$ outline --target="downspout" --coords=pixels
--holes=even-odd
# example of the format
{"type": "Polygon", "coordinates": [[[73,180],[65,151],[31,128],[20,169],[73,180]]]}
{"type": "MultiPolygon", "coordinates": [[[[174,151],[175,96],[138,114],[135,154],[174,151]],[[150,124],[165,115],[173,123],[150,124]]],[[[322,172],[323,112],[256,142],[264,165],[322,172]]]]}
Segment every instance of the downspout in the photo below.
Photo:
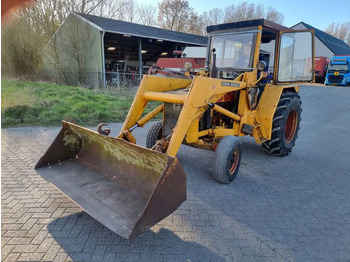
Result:
{"type": "Polygon", "coordinates": [[[105,70],[105,56],[104,45],[104,41],[105,31],[102,31],[102,71],[103,87],[107,86],[106,85],[106,81],[105,70]]]}

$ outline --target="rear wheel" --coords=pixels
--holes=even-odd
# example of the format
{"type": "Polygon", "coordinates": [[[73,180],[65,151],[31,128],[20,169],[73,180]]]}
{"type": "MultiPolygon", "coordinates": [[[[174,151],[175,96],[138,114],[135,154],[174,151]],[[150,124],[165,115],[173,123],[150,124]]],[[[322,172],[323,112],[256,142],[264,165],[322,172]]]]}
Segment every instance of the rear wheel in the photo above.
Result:
{"type": "Polygon", "coordinates": [[[162,121],[160,121],[155,123],[150,127],[150,128],[147,135],[146,142],[146,147],[148,148],[152,148],[156,143],[158,139],[159,141],[162,137],[162,121]]]}
{"type": "Polygon", "coordinates": [[[296,141],[300,124],[301,116],[301,103],[300,98],[296,92],[292,92],[290,93],[282,93],[281,98],[277,107],[273,120],[272,132],[271,136],[271,140],[267,141],[262,144],[262,148],[267,152],[271,154],[276,155],[284,156],[289,154],[294,146],[296,141]]]}
{"type": "Polygon", "coordinates": [[[219,182],[228,184],[234,180],[237,175],[239,168],[241,160],[242,152],[242,145],[241,140],[234,136],[226,136],[220,140],[215,152],[213,167],[213,171],[212,175],[215,180],[219,182]]]}

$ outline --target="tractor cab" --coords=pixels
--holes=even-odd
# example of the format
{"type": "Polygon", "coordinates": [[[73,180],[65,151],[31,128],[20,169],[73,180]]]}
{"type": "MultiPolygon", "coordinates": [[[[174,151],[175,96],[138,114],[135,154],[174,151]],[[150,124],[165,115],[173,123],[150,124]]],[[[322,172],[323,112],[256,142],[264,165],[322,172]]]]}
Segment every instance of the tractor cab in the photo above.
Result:
{"type": "Polygon", "coordinates": [[[209,34],[209,43],[207,55],[207,67],[211,72],[212,78],[235,79],[242,73],[247,72],[258,71],[257,78],[264,77],[265,79],[274,83],[291,82],[309,82],[313,80],[313,63],[312,59],[313,55],[313,35],[312,31],[302,30],[295,31],[264,19],[237,22],[210,26],[206,29],[209,34]],[[261,74],[259,72],[266,72],[261,74]]]}

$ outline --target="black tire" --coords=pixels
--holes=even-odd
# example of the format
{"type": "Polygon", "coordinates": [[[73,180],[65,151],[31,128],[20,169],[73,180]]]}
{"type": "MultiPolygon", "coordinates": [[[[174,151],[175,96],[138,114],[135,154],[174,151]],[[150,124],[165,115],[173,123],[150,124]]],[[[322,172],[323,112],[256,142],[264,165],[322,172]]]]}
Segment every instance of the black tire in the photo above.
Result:
{"type": "Polygon", "coordinates": [[[282,93],[280,100],[273,118],[273,124],[272,129],[271,140],[262,143],[262,148],[267,152],[274,155],[286,156],[291,152],[297,138],[300,126],[301,116],[301,103],[300,98],[298,94],[294,92],[290,92],[286,93],[282,93]]]}
{"type": "Polygon", "coordinates": [[[148,148],[152,148],[156,143],[158,139],[159,141],[162,137],[162,121],[160,121],[155,123],[150,127],[150,128],[147,135],[146,142],[146,147],[148,148]]]}
{"type": "Polygon", "coordinates": [[[212,175],[215,180],[222,183],[228,184],[234,180],[238,173],[242,155],[242,144],[239,138],[232,136],[226,136],[221,139],[216,149],[214,157],[213,170],[212,175]]]}

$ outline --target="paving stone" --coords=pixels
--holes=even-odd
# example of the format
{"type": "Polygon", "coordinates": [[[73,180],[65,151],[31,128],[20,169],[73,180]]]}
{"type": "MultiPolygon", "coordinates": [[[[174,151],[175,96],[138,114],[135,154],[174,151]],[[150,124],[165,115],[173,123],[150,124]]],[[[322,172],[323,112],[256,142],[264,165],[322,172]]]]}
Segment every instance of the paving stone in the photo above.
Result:
{"type": "Polygon", "coordinates": [[[69,257],[68,259],[68,255],[65,253],[58,253],[54,259],[55,262],[71,261],[72,261],[69,257]]]}
{"type": "Polygon", "coordinates": [[[5,246],[1,248],[1,255],[2,259],[5,259],[11,252],[12,251],[14,250],[15,246],[16,245],[10,245],[6,244],[5,246]]]}
{"type": "MultiPolygon", "coordinates": [[[[52,244],[45,253],[45,256],[43,258],[44,261],[54,261],[59,252],[61,248],[60,245],[54,244],[52,244]]],[[[40,246],[39,245],[38,252],[42,250],[40,246]]]]}
{"type": "Polygon", "coordinates": [[[13,253],[9,254],[6,258],[2,257],[2,261],[7,262],[15,262],[15,261],[17,262],[19,257],[21,254],[19,253],[13,253]]]}
{"type": "MultiPolygon", "coordinates": [[[[60,128],[41,128],[31,127],[2,129],[1,209],[2,213],[2,261],[186,261],[329,261],[350,261],[350,163],[348,159],[350,144],[349,134],[350,126],[350,88],[303,86],[300,91],[303,102],[302,121],[298,139],[292,153],[286,157],[275,157],[265,154],[252,138],[242,137],[243,155],[239,173],[233,184],[225,185],[215,182],[211,177],[213,152],[182,146],[177,156],[187,175],[187,200],[173,213],[153,227],[139,238],[132,241],[123,239],[99,223],[38,175],[33,167],[57,134],[60,128]]],[[[143,129],[133,131],[139,144],[145,145],[145,139],[150,123],[143,129]]],[[[122,124],[111,124],[112,137],[118,134],[122,124]]]]}
{"type": "Polygon", "coordinates": [[[18,259],[19,262],[24,261],[22,262],[29,261],[41,261],[42,257],[43,259],[44,253],[27,253],[25,254],[21,254],[19,258],[18,259]]]}

